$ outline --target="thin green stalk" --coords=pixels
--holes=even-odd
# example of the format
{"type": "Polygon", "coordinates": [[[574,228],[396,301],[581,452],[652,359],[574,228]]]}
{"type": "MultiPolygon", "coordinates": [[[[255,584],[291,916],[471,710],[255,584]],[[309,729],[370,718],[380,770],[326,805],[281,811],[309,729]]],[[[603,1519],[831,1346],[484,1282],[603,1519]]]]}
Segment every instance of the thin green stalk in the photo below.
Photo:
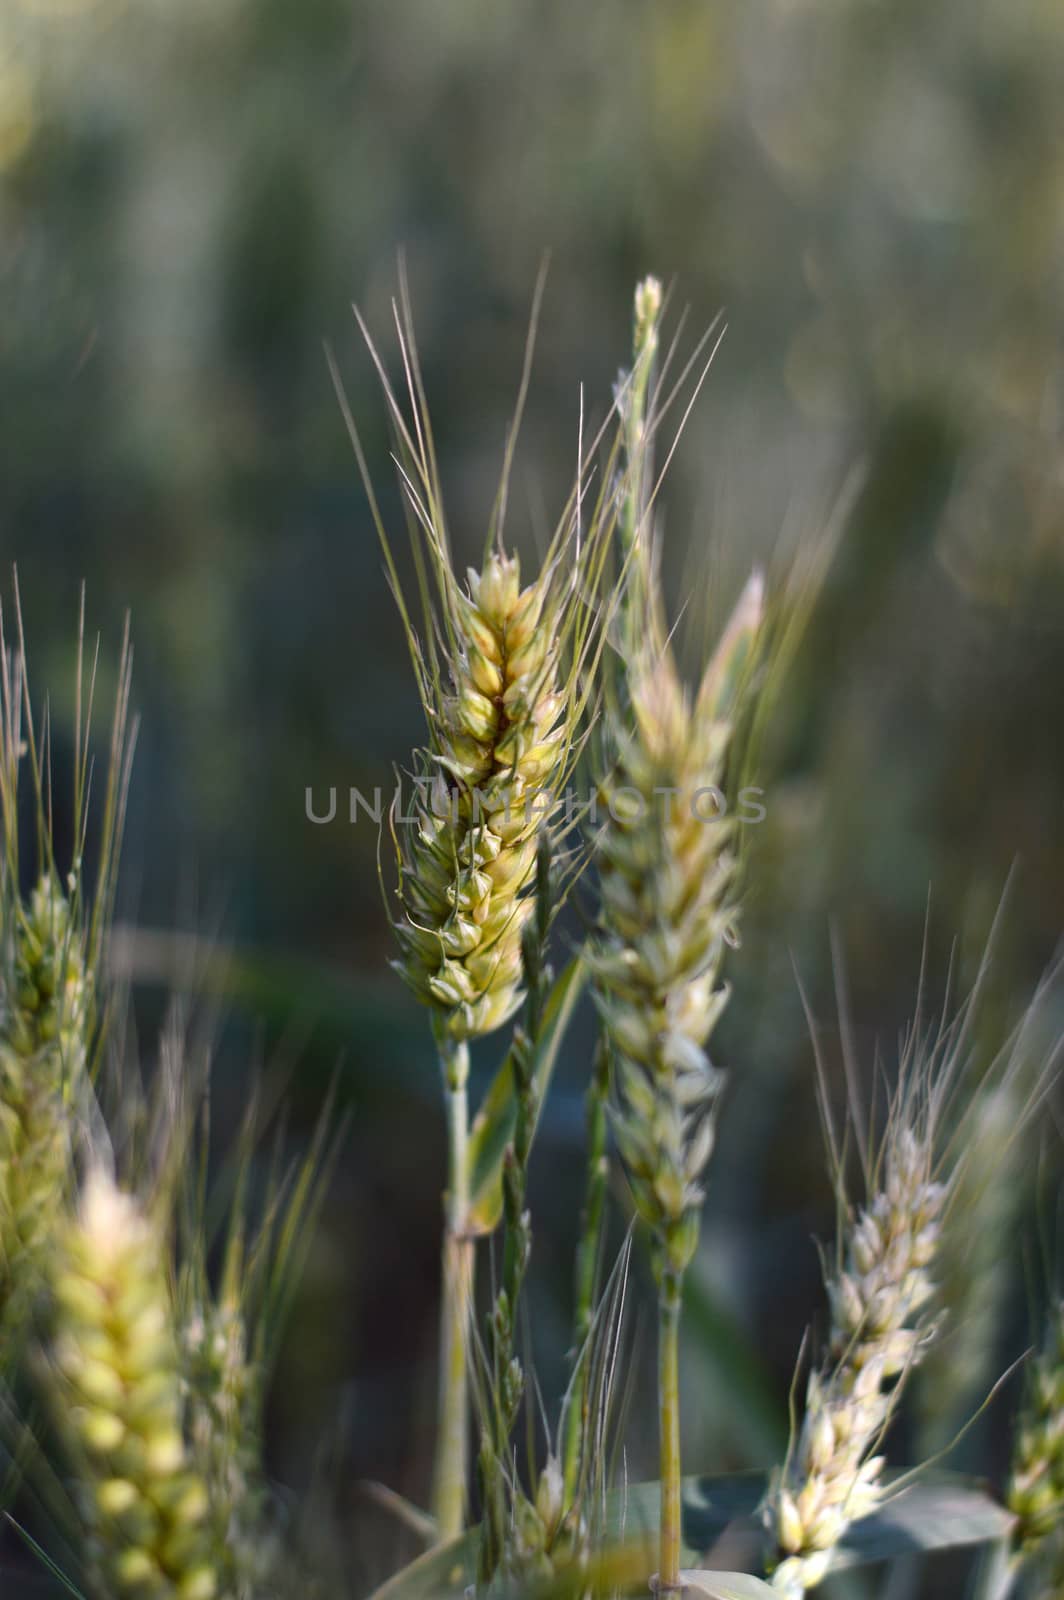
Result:
{"type": "Polygon", "coordinates": [[[564,1474],[566,1506],[571,1506],[577,1497],[588,1421],[588,1343],[592,1326],[608,1177],[607,1138],[607,1103],[609,1087],[609,1055],[605,1039],[599,1040],[592,1079],[587,1092],[587,1181],[575,1273],[574,1346],[576,1365],[572,1383],[566,1425],[564,1474]]]}
{"type": "Polygon", "coordinates": [[[530,1148],[538,1110],[533,1061],[536,1041],[540,1031],[550,976],[546,958],[552,916],[551,839],[546,831],[540,837],[537,852],[535,912],[522,935],[522,968],[525,987],[525,1012],[522,1025],[515,1031],[512,1053],[516,1107],[514,1138],[505,1155],[503,1172],[504,1216],[502,1282],[490,1329],[493,1350],[496,1403],[497,1452],[500,1460],[508,1456],[508,1441],[523,1390],[523,1374],[514,1352],[518,1306],[531,1248],[530,1218],[525,1206],[530,1148]]]}
{"type": "Polygon", "coordinates": [[[467,1081],[469,1068],[468,1045],[444,1039],[440,1047],[446,1097],[449,1144],[449,1171],[444,1242],[439,1406],[433,1504],[440,1540],[456,1538],[464,1528],[468,1456],[468,1385],[470,1321],[474,1284],[474,1241],[468,1230],[469,1178],[467,1081]]]}
{"type": "Polygon", "coordinates": [[[679,1398],[679,1330],[682,1293],[682,1277],[666,1269],[662,1275],[659,1297],[659,1387],[661,1512],[658,1591],[679,1591],[682,1587],[680,1576],[681,1542],[681,1476],[679,1398]]]}
{"type": "Polygon", "coordinates": [[[531,1247],[530,1217],[525,1205],[529,1154],[538,1110],[533,1061],[551,976],[545,957],[554,910],[551,873],[552,853],[550,837],[546,832],[540,836],[537,853],[535,913],[522,935],[522,965],[525,988],[525,1011],[522,1025],[516,1030],[511,1055],[516,1105],[515,1137],[505,1152],[503,1172],[504,1226],[501,1284],[488,1320],[492,1383],[490,1425],[484,1429],[479,1465],[485,1510],[478,1561],[479,1587],[487,1587],[507,1553],[507,1486],[511,1436],[524,1392],[524,1371],[514,1349],[518,1309],[531,1247]]]}

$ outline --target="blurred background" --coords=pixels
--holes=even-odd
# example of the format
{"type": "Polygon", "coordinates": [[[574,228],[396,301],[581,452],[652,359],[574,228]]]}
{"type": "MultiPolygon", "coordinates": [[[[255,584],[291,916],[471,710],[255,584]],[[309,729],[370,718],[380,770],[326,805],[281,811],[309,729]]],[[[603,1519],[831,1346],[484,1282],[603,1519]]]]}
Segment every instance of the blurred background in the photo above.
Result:
{"type": "MultiPolygon", "coordinates": [[[[443,1131],[429,1029],[391,972],[373,826],[344,822],[346,788],[386,786],[423,731],[405,646],[322,349],[333,347],[388,520],[401,527],[381,394],[349,309],[356,300],[393,362],[389,305],[403,248],[453,531],[462,555],[479,552],[516,390],[534,280],[545,250],[552,261],[512,498],[511,532],[531,552],[562,507],[575,462],[580,383],[591,419],[601,419],[629,345],[632,285],[648,270],[673,283],[673,315],[689,305],[688,342],[723,309],[728,330],[674,462],[663,504],[670,595],[687,606],[690,665],[749,565],[821,530],[854,467],[861,481],[822,594],[773,721],[735,992],[716,1050],[733,1075],[686,1321],[685,1465],[693,1471],[765,1466],[778,1457],[801,1330],[824,1312],[815,1246],[832,1222],[797,968],[832,1072],[838,1056],[832,929],[845,962],[854,1036],[863,1061],[890,1056],[914,1001],[926,933],[928,1002],[939,1002],[955,942],[960,979],[970,978],[1011,870],[977,1052],[987,1060],[1020,1012],[1060,939],[1064,910],[1064,9],[1054,0],[510,0],[1,0],[0,22],[0,553],[19,570],[36,690],[50,689],[57,730],[70,723],[78,584],[87,580],[89,624],[102,630],[105,693],[126,607],[132,608],[141,732],[130,809],[121,915],[153,935],[122,943],[146,1040],[179,973],[167,934],[209,931],[233,954],[213,983],[226,1019],[217,1043],[219,1115],[236,1118],[255,1062],[290,1059],[291,1142],[308,1139],[334,1070],[353,1119],[283,1352],[271,1419],[272,1469],[298,1494],[326,1442],[357,1574],[367,1587],[412,1548],[410,1538],[367,1504],[359,1482],[378,1478],[423,1504],[431,1459],[443,1131]],[[333,825],[306,821],[306,786],[342,796],[333,825]]],[[[1029,1336],[1028,1305],[1045,1286],[1035,1227],[1051,1223],[1061,1141],[1048,1109],[1027,1148],[1006,1160],[987,1128],[991,1185],[946,1358],[919,1392],[896,1445],[901,1456],[946,1440],[1029,1336]]],[[[545,1396],[564,1383],[591,1019],[579,1017],[533,1157],[532,1335],[545,1396]]],[[[629,1473],[652,1475],[650,1284],[640,1259],[628,1298],[637,1384],[628,1433],[629,1473]]],[[[954,1459],[999,1476],[1008,1451],[1007,1399],[970,1434],[954,1459]]],[[[502,1050],[492,1039],[475,1058],[479,1084],[502,1050]]]]}

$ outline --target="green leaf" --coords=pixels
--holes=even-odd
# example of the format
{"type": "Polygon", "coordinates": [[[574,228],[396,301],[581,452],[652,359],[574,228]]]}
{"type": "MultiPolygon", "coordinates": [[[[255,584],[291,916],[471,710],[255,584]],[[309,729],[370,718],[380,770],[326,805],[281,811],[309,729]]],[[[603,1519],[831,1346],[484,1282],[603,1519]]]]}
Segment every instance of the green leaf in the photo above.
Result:
{"type": "MultiPolygon", "coordinates": [[[[736,1528],[749,1542],[752,1566],[756,1561],[756,1548],[760,1547],[761,1538],[756,1516],[767,1489],[767,1477],[762,1472],[715,1477],[688,1478],[683,1482],[681,1510],[682,1556],[692,1567],[712,1549],[727,1530],[736,1528]]],[[[610,1536],[629,1539],[641,1535],[656,1534],[660,1521],[660,1486],[656,1481],[626,1486],[610,1493],[607,1504],[607,1527],[610,1536]]]]}
{"type": "Polygon", "coordinates": [[[48,1555],[27,1530],[8,1513],[4,1513],[3,1520],[11,1527],[48,1573],[64,1591],[75,1600],[85,1600],[83,1593],[48,1555]]]}
{"type": "MultiPolygon", "coordinates": [[[[493,1232],[503,1215],[502,1176],[504,1153],[514,1134],[516,1117],[511,1050],[507,1055],[485,1095],[470,1132],[471,1194],[469,1222],[472,1229],[485,1234],[493,1232]]],[[[586,964],[578,954],[559,975],[547,1001],[533,1063],[537,1105],[541,1111],[557,1058],[558,1051],[576,1003],[587,980],[586,964]]]]}
{"type": "Polygon", "coordinates": [[[763,1600],[766,1596],[778,1598],[778,1592],[762,1579],[747,1574],[696,1569],[683,1569],[679,1575],[685,1588],[717,1600],[763,1600]]]}
{"type": "MultiPolygon", "coordinates": [[[[924,1481],[898,1491],[878,1512],[851,1526],[833,1555],[832,1570],[845,1570],[909,1554],[1001,1541],[1008,1536],[1014,1519],[973,1480],[953,1475],[924,1481]]],[[[763,1537],[758,1514],[769,1484],[763,1473],[686,1479],[682,1491],[683,1558],[693,1564],[710,1552],[727,1531],[730,1562],[756,1568],[763,1537]]],[[[660,1486],[652,1481],[612,1492],[606,1512],[611,1535],[629,1537],[657,1529],[660,1510],[660,1486]]]]}
{"type": "Polygon", "coordinates": [[[831,1566],[836,1570],[893,1558],[903,1554],[1003,1541],[1009,1534],[1015,1519],[974,1481],[956,1476],[918,1483],[902,1491],[874,1514],[851,1526],[834,1556],[831,1566]]]}

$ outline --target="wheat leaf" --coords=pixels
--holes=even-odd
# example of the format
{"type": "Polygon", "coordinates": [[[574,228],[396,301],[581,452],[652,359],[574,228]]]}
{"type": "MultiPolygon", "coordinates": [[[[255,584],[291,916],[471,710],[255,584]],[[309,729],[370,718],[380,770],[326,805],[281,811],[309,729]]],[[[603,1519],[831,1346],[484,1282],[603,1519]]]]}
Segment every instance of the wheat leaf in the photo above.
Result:
{"type": "Polygon", "coordinates": [[[3,1519],[14,1531],[47,1572],[53,1577],[66,1593],[78,1600],[85,1600],[85,1596],[47,1554],[28,1531],[9,1514],[4,1512],[3,1519]]]}
{"type": "Polygon", "coordinates": [[[680,1571],[680,1578],[684,1588],[715,1600],[755,1600],[759,1597],[769,1596],[778,1598],[778,1592],[761,1579],[747,1574],[694,1569],[685,1569],[680,1571]]]}
{"type": "MultiPolygon", "coordinates": [[[[472,1175],[469,1223],[475,1231],[486,1234],[494,1231],[503,1213],[502,1176],[504,1153],[512,1138],[517,1117],[513,1085],[512,1055],[508,1053],[487,1091],[470,1132],[470,1159],[472,1175]]],[[[582,957],[577,954],[558,977],[545,1006],[542,1029],[533,1049],[533,1075],[537,1111],[542,1108],[564,1034],[588,976],[582,957]]]]}
{"type": "Polygon", "coordinates": [[[907,1553],[954,1548],[996,1542],[1008,1537],[1014,1517],[976,1484],[957,1478],[939,1482],[919,1483],[888,1500],[878,1512],[851,1526],[832,1559],[833,1570],[886,1560],[907,1553]]]}

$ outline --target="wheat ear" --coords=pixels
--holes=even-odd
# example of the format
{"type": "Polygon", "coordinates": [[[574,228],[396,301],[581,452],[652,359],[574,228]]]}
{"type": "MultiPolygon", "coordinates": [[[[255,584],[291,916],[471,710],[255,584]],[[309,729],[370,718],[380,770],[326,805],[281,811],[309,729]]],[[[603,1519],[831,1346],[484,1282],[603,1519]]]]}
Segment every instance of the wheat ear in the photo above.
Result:
{"type": "Polygon", "coordinates": [[[10,1334],[19,1327],[38,1274],[42,1255],[66,1193],[71,1157],[71,1106],[83,1091],[86,1079],[91,997],[82,941],[66,898],[50,873],[35,888],[27,905],[14,907],[15,926],[7,947],[6,975],[0,987],[0,1326],[10,1334]]]}
{"type": "MultiPolygon", "coordinates": [[[[678,1341],[683,1278],[697,1244],[703,1172],[712,1150],[715,1108],[722,1080],[704,1048],[728,996],[719,979],[724,949],[733,936],[737,913],[732,824],[719,815],[733,730],[762,630],[763,596],[760,574],[750,580],[692,699],[679,677],[668,634],[643,492],[643,455],[630,465],[625,516],[627,592],[619,631],[623,676],[607,690],[605,748],[599,798],[606,808],[595,834],[601,890],[600,928],[590,956],[596,999],[617,1071],[612,1123],[638,1210],[651,1231],[659,1298],[659,1383],[662,1511],[659,1586],[680,1588],[680,1504],[678,1341]]],[[[637,290],[635,309],[635,362],[628,400],[628,449],[643,451],[652,424],[643,413],[661,298],[655,279],[637,290]]]]}
{"type": "Polygon", "coordinates": [[[885,1430],[907,1373],[918,1363],[934,1328],[926,1313],[935,1288],[931,1271],[939,1241],[946,1189],[934,1179],[933,1129],[924,1121],[902,1116],[891,1128],[883,1150],[877,1190],[849,1220],[841,1269],[826,1276],[832,1316],[828,1362],[809,1379],[804,1420],[789,1470],[779,1484],[772,1506],[772,1527],[782,1557],[773,1575],[774,1587],[796,1596],[823,1580],[833,1551],[848,1526],[873,1511],[881,1499],[880,1476],[885,1459],[874,1451],[885,1430]]]}
{"type": "MultiPolygon", "coordinates": [[[[958,1114],[957,1092],[974,1056],[973,1027],[991,958],[989,944],[975,985],[954,1016],[928,1025],[918,1015],[906,1035],[885,1127],[874,1149],[857,1104],[851,1104],[851,1133],[860,1154],[866,1198],[858,1208],[847,1195],[845,1151],[835,1138],[822,1069],[819,1093],[836,1188],[840,1227],[835,1260],[824,1267],[832,1323],[826,1357],[809,1378],[805,1418],[769,1497],[765,1516],[777,1550],[772,1586],[795,1598],[821,1582],[849,1525],[875,1511],[883,1497],[881,1444],[911,1373],[928,1351],[940,1324],[932,1311],[946,1222],[964,1189],[968,1163],[978,1149],[972,1137],[987,1097],[1009,1097],[1020,1083],[1025,1087],[1009,1138],[1002,1140],[1000,1155],[1007,1153],[1044,1100],[1057,1072],[1058,1046],[1031,1075],[1031,1052],[1054,980],[1052,969],[982,1078],[977,1093],[958,1114]]],[[[856,1095],[856,1064],[847,1059],[847,1079],[856,1095]]]]}
{"type": "Polygon", "coordinates": [[[90,747],[95,661],[86,671],[84,594],[82,598],[76,659],[73,798],[74,844],[68,871],[60,872],[53,848],[48,718],[38,735],[32,721],[21,610],[15,582],[16,641],[9,651],[0,607],[0,1181],[0,1340],[18,1338],[40,1280],[43,1249],[69,1190],[73,1128],[88,1090],[90,1059],[98,1035],[95,979],[111,908],[133,740],[127,736],[131,657],[127,630],[120,655],[109,764],[101,814],[96,891],[91,906],[86,903],[80,870],[89,826],[90,747]],[[28,865],[21,852],[24,823],[35,822],[37,884],[25,903],[19,887],[28,865]]]}
{"type": "Polygon", "coordinates": [[[1064,1578],[1064,1459],[1064,1301],[1058,1302],[1050,1312],[1043,1349],[1029,1368],[1025,1401],[1019,1420],[1006,1502],[1017,1519],[1013,1540],[1015,1566],[1058,1564],[1057,1571],[1064,1578]]]}
{"type": "Polygon", "coordinates": [[[576,484],[534,579],[523,583],[519,557],[504,547],[504,524],[513,451],[527,384],[542,281],[537,291],[518,403],[481,565],[458,577],[452,555],[404,277],[396,319],[410,412],[399,405],[364,324],[360,323],[384,387],[397,440],[400,477],[413,529],[424,625],[420,639],[410,618],[353,420],[340,394],[406,633],[429,732],[429,744],[415,756],[412,815],[393,815],[398,863],[397,968],[433,1019],[447,1108],[449,1167],[444,1248],[440,1404],[434,1510],[441,1537],[455,1536],[464,1523],[468,1449],[468,1349],[474,1266],[469,1210],[467,1090],[470,1042],[513,1018],[522,1000],[522,943],[534,905],[537,839],[548,823],[573,762],[589,693],[587,679],[602,638],[594,602],[617,507],[604,491],[583,526],[588,466],[581,452],[576,484]]]}
{"type": "Polygon", "coordinates": [[[76,1473],[90,1569],[95,1590],[107,1600],[128,1596],[141,1600],[213,1600],[219,1592],[215,1554],[211,1547],[208,1491],[203,1479],[194,1471],[183,1431],[182,1377],[162,1230],[159,1224],[99,1166],[87,1177],[77,1214],[61,1232],[51,1279],[56,1308],[52,1369],[57,1413],[64,1419],[76,1473]]]}

